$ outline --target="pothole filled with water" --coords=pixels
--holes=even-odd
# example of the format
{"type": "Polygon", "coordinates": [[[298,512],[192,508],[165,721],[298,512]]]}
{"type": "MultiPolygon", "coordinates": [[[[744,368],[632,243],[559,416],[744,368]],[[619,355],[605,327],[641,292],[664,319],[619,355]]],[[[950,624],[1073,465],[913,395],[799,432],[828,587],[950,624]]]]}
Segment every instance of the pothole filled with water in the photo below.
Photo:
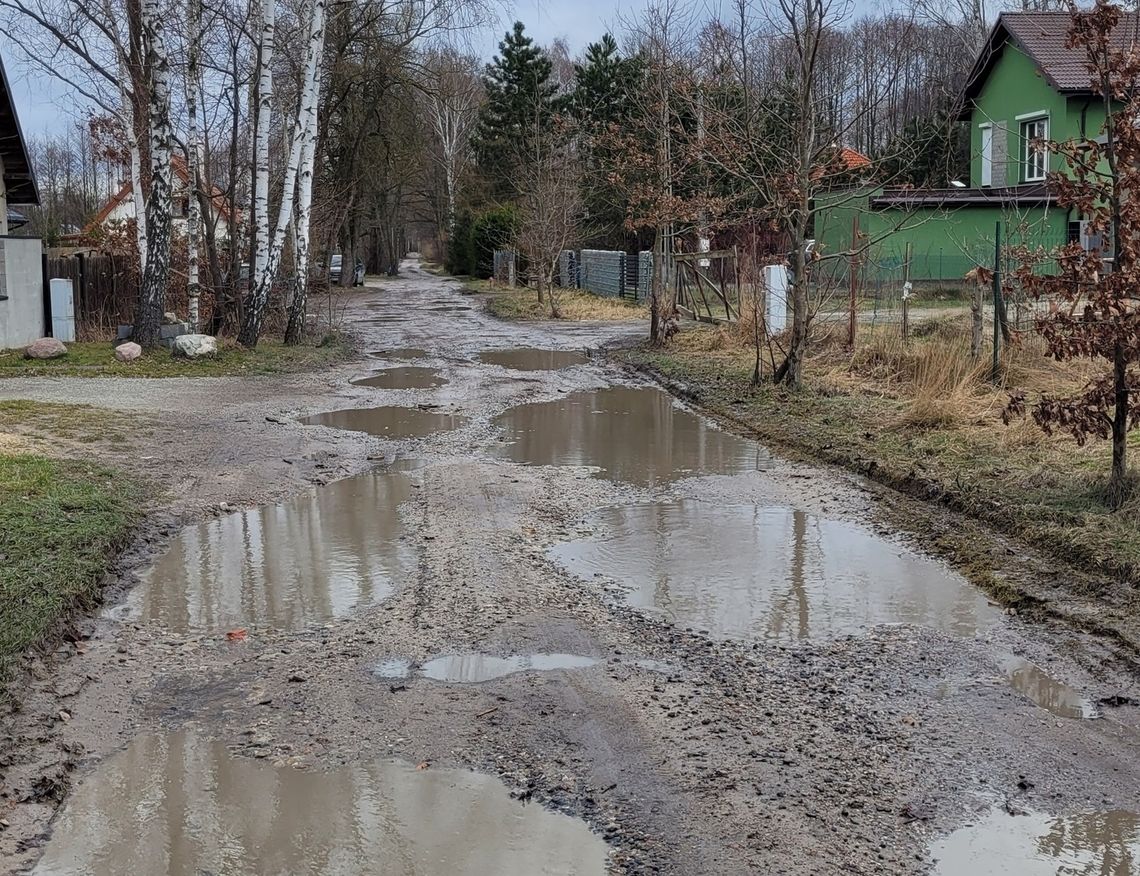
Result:
{"type": "Polygon", "coordinates": [[[388,350],[380,350],[370,351],[367,355],[373,358],[382,359],[417,359],[427,357],[427,352],[421,348],[408,348],[399,348],[388,350]]]}
{"type": "Polygon", "coordinates": [[[1100,712],[1096,704],[1077,690],[1051,677],[1045,670],[1022,658],[1011,656],[1003,662],[1003,668],[1011,686],[1038,706],[1061,718],[1086,720],[1100,718],[1100,712]]]}
{"type": "Polygon", "coordinates": [[[414,549],[400,540],[404,531],[398,507],[412,492],[407,474],[368,474],[342,480],[283,503],[239,512],[183,529],[116,613],[160,624],[173,632],[221,632],[242,627],[299,628],[338,617],[387,597],[417,563],[414,549]]]}
{"type": "Polygon", "coordinates": [[[483,654],[472,653],[442,655],[425,662],[416,670],[410,661],[402,659],[390,659],[380,662],[372,672],[376,677],[397,679],[409,677],[413,672],[431,680],[449,683],[479,683],[522,672],[544,672],[558,670],[571,670],[588,668],[599,663],[596,659],[574,654],[542,653],[502,657],[483,654]]]}
{"type": "Polygon", "coordinates": [[[1140,871],[1140,814],[1120,810],[1095,812],[1058,817],[1032,813],[1013,815],[996,808],[972,824],[954,832],[932,844],[930,852],[937,862],[934,873],[938,876],[1136,876],[1140,871]]]}
{"type": "Polygon", "coordinates": [[[488,350],[479,353],[478,358],[481,363],[501,366],[519,371],[558,370],[587,363],[589,360],[583,351],[571,351],[530,348],[514,348],[512,349],[488,350]]]}
{"type": "Polygon", "coordinates": [[[429,367],[411,366],[405,366],[385,370],[364,378],[351,381],[353,385],[395,390],[410,389],[424,389],[435,388],[446,384],[447,380],[440,375],[438,369],[429,367]]]}
{"type": "Polygon", "coordinates": [[[860,634],[876,624],[911,623],[968,636],[999,622],[1000,614],[978,590],[936,562],[922,558],[858,526],[785,508],[750,505],[717,505],[692,499],[606,508],[588,518],[596,534],[551,548],[550,556],[578,577],[606,576],[629,588],[626,598],[630,606],[662,615],[677,626],[705,631],[719,638],[793,640],[860,634]]]}
{"type": "Polygon", "coordinates": [[[654,388],[610,387],[602,390],[572,393],[555,401],[526,404],[509,409],[494,419],[508,443],[496,451],[512,461],[540,465],[572,465],[598,467],[601,475],[612,480],[647,486],[703,474],[739,474],[768,467],[771,458],[763,446],[718,429],[704,419],[676,405],[669,394],[654,388]]]}
{"type": "Polygon", "coordinates": [[[321,425],[344,430],[363,432],[385,438],[394,439],[423,437],[457,428],[465,422],[465,418],[458,415],[424,410],[418,408],[402,406],[379,406],[381,407],[349,409],[326,412],[302,418],[300,422],[304,425],[321,425]]]}
{"type": "Polygon", "coordinates": [[[397,762],[376,761],[324,771],[295,769],[230,755],[224,744],[185,731],[139,737],[124,751],[107,759],[69,795],[34,874],[43,876],[111,876],[115,874],[163,874],[189,876],[204,874],[322,874],[328,876],[407,874],[438,876],[500,874],[602,874],[606,872],[607,847],[581,820],[513,800],[504,785],[494,777],[462,770],[420,769],[397,762]]]}

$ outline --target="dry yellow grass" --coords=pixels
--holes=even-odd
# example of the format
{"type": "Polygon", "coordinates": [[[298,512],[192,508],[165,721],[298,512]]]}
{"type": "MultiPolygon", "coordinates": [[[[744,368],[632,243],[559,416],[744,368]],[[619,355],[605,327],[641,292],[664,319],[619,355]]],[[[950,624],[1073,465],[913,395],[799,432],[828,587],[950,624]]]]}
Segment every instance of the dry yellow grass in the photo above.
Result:
{"type": "MultiPolygon", "coordinates": [[[[555,297],[560,318],[570,320],[590,320],[607,321],[648,320],[648,308],[644,302],[636,303],[625,299],[607,298],[580,291],[558,291],[555,297]]],[[[539,304],[536,290],[523,288],[498,291],[488,300],[487,308],[490,313],[503,319],[522,320],[551,319],[550,301],[539,304]]]]}

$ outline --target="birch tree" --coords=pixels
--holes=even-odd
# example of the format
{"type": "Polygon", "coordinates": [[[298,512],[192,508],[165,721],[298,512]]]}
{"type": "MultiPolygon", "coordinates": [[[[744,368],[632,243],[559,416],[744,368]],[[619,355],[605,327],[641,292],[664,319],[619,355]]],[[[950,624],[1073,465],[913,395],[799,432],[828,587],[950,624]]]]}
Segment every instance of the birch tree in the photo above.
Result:
{"type": "MultiPolygon", "coordinates": [[[[252,286],[246,302],[239,342],[248,347],[256,346],[262,329],[272,283],[278,269],[288,229],[293,217],[294,205],[302,156],[310,128],[315,132],[320,79],[320,64],[323,47],[325,0],[313,0],[310,12],[306,58],[297,110],[290,141],[291,145],[285,169],[277,221],[270,239],[269,234],[268,207],[268,142],[264,156],[259,151],[254,206],[263,208],[258,212],[255,260],[252,286]],[[262,187],[262,167],[260,163],[264,157],[265,181],[262,187]]],[[[315,150],[308,150],[310,157],[310,177],[312,160],[315,150]]]]}
{"type": "Polygon", "coordinates": [[[172,128],[170,105],[170,60],[166,44],[164,12],[160,0],[144,0],[142,7],[143,36],[147,66],[151,72],[149,111],[149,140],[151,184],[145,210],[147,254],[136,311],[133,337],[142,347],[155,347],[159,341],[170,263],[172,178],[171,155],[172,128]]]}
{"type": "Polygon", "coordinates": [[[469,160],[471,136],[478,118],[480,85],[472,59],[465,58],[450,50],[436,53],[428,58],[427,106],[438,149],[437,159],[444,176],[446,204],[446,231],[450,236],[455,222],[459,176],[469,160]]]}
{"type": "Polygon", "coordinates": [[[187,146],[187,163],[189,192],[186,229],[188,253],[187,260],[188,317],[192,330],[197,331],[200,323],[199,301],[200,297],[199,274],[199,254],[201,230],[202,153],[202,136],[198,115],[198,92],[200,85],[200,62],[202,15],[202,0],[188,0],[186,16],[187,40],[187,58],[185,87],[188,131],[187,146]]]}
{"type": "Polygon", "coordinates": [[[257,305],[257,295],[265,286],[264,278],[269,255],[270,233],[269,221],[270,131],[273,101],[273,75],[272,66],[275,48],[275,0],[260,0],[260,35],[257,54],[257,104],[253,119],[253,159],[254,181],[251,201],[250,218],[252,229],[251,290],[246,299],[246,306],[239,341],[249,346],[256,345],[264,316],[265,304],[257,305]]]}

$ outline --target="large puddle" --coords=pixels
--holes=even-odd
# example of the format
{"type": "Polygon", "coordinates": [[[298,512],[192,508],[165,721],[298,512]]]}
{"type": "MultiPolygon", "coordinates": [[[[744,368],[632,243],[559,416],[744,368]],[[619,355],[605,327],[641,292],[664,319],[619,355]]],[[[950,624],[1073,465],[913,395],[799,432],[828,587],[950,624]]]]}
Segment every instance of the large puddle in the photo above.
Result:
{"type": "Polygon", "coordinates": [[[957,831],[931,845],[931,854],[937,861],[935,872],[938,876],[1136,876],[1140,871],[1140,814],[1120,810],[1087,813],[1072,816],[1054,817],[1033,813],[1017,816],[995,809],[971,825],[957,831]]]}
{"type": "Polygon", "coordinates": [[[117,876],[121,874],[167,874],[171,876],[210,874],[284,874],[437,876],[503,874],[604,874],[607,846],[580,820],[512,800],[505,786],[494,777],[458,770],[422,769],[383,760],[324,771],[276,767],[264,761],[230,756],[224,744],[186,732],[139,737],[123,752],[108,759],[74,789],[56,823],[35,876],[117,876]]]}
{"type": "Polygon", "coordinates": [[[551,556],[580,578],[605,575],[630,588],[627,600],[633,607],[662,615],[678,626],[704,631],[720,638],[794,640],[858,634],[877,624],[912,623],[969,636],[998,622],[1000,615],[980,592],[939,564],[909,552],[858,526],[779,507],[720,505],[693,500],[610,507],[590,517],[595,535],[551,548],[551,556]]]}
{"type": "Polygon", "coordinates": [[[671,396],[655,388],[612,387],[596,391],[573,393],[555,401],[527,404],[511,408],[495,419],[508,443],[500,452],[513,461],[541,465],[576,465],[597,467],[606,478],[641,485],[653,485],[699,474],[737,474],[767,467],[769,456],[767,450],[756,443],[719,430],[704,419],[676,405],[671,396]]]}
{"type": "Polygon", "coordinates": [[[401,390],[406,389],[426,389],[440,387],[448,382],[440,375],[438,369],[418,366],[404,366],[381,371],[368,377],[351,381],[353,385],[385,389],[401,390]]]}
{"type": "Polygon", "coordinates": [[[479,353],[479,361],[485,364],[497,365],[519,371],[557,370],[587,363],[589,360],[583,351],[571,351],[530,348],[515,348],[511,349],[489,350],[479,353]]]}
{"type": "Polygon", "coordinates": [[[424,437],[440,432],[457,428],[464,422],[464,418],[457,415],[424,410],[417,408],[401,406],[382,406],[378,407],[338,410],[305,417],[299,421],[304,425],[321,425],[344,430],[363,432],[389,439],[424,437]]]}
{"type": "Polygon", "coordinates": [[[387,597],[416,563],[415,549],[399,540],[403,530],[397,506],[410,495],[410,482],[404,473],[366,474],[346,479],[277,505],[260,507],[185,528],[127,599],[128,614],[175,631],[220,632],[242,627],[270,627],[292,629],[335,618],[387,597]]]}

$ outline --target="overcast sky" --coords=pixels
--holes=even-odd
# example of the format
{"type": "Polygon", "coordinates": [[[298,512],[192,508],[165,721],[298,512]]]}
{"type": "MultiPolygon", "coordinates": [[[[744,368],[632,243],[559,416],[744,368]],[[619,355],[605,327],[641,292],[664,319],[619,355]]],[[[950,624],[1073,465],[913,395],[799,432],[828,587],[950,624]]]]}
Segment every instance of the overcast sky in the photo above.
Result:
{"type": "MultiPolygon", "coordinates": [[[[622,18],[631,18],[645,6],[645,0],[518,0],[502,13],[499,24],[471,40],[474,49],[488,59],[496,52],[498,42],[515,19],[523,21],[529,34],[542,44],[547,44],[560,37],[566,39],[572,54],[576,54],[607,31],[620,32],[622,18]]],[[[33,78],[27,76],[22,66],[19,50],[0,39],[0,53],[3,57],[25,135],[31,137],[60,132],[75,119],[74,105],[60,84],[40,75],[33,78]]],[[[858,7],[871,8],[877,0],[855,0],[858,7]]],[[[718,0],[705,0],[710,8],[718,4],[718,0]]]]}

